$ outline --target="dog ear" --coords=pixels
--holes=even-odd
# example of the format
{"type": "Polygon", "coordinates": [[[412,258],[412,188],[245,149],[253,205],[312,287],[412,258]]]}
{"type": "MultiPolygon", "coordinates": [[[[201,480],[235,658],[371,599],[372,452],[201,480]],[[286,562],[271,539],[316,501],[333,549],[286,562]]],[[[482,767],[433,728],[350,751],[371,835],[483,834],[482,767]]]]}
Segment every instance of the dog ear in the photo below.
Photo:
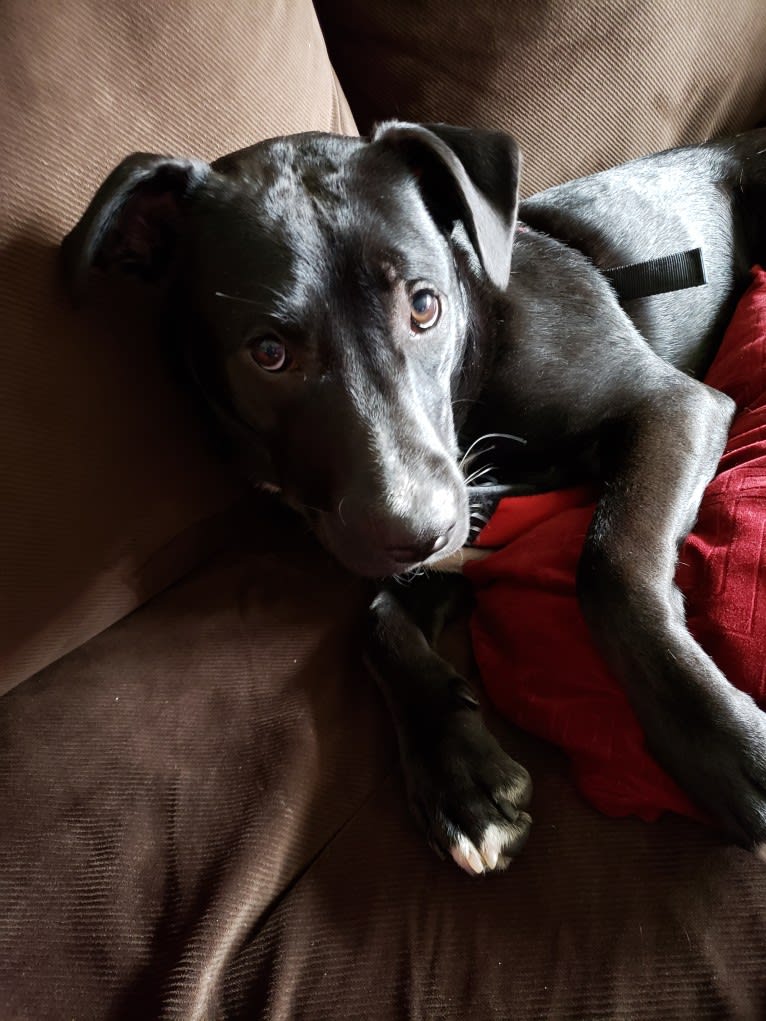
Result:
{"type": "Polygon", "coordinates": [[[440,125],[420,125],[389,121],[378,126],[371,140],[397,146],[418,178],[425,201],[435,220],[451,230],[456,221],[461,221],[485,271],[494,285],[504,290],[508,285],[517,212],[521,154],[515,140],[505,133],[440,125]]]}
{"type": "Polygon", "coordinates": [[[115,265],[126,272],[133,272],[148,280],[160,278],[167,270],[173,257],[184,200],[209,176],[210,166],[200,161],[137,153],[128,157],[114,169],[98,190],[80,221],[61,243],[65,277],[71,293],[76,299],[81,296],[92,267],[108,269],[115,265]]]}

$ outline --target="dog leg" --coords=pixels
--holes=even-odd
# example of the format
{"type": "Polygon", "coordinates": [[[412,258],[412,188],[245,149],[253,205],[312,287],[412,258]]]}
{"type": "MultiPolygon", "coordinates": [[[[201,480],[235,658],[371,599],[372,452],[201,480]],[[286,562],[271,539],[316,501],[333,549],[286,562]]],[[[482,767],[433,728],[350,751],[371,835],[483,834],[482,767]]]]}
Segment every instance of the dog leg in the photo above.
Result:
{"type": "Polygon", "coordinates": [[[643,397],[613,431],[603,449],[608,466],[606,487],[594,517],[579,567],[578,585],[581,604],[596,641],[624,686],[646,732],[648,746],[657,759],[700,805],[726,827],[738,842],[757,851],[766,841],[766,717],[750,697],[732,686],[690,635],[685,625],[683,599],[674,582],[678,547],[694,523],[704,488],[714,473],[725,443],[734,404],[728,398],[677,373],[661,390],[643,397]]]}
{"type": "Polygon", "coordinates": [[[445,614],[445,598],[434,598],[434,589],[443,596],[450,581],[453,593],[456,579],[426,576],[401,585],[383,590],[371,604],[367,660],[387,700],[395,722],[410,806],[435,850],[442,856],[449,854],[469,875],[504,869],[525,843],[532,820],[524,810],[532,793],[529,774],[505,753],[483,722],[478,703],[467,681],[433,650],[424,631],[432,638],[445,614]]]}

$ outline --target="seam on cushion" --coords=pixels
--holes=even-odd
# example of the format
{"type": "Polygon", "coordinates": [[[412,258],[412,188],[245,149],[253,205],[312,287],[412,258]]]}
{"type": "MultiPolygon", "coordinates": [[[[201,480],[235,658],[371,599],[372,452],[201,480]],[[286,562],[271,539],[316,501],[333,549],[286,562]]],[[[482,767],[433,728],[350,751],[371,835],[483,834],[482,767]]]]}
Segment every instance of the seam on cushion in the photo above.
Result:
{"type": "Polygon", "coordinates": [[[312,3],[311,8],[315,31],[324,49],[324,55],[331,77],[331,93],[329,125],[334,133],[355,135],[359,134],[352,112],[331,60],[324,32],[319,17],[315,8],[312,3]],[[343,110],[348,112],[351,123],[347,123],[343,110]]]}
{"type": "Polygon", "coordinates": [[[358,135],[359,131],[334,68],[331,67],[332,83],[332,104],[333,110],[330,121],[334,130],[341,134],[358,135]],[[348,111],[349,124],[343,111],[348,111]]]}
{"type": "Polygon", "coordinates": [[[243,949],[252,944],[261,932],[268,924],[271,918],[281,905],[308,876],[320,860],[344,832],[379,794],[383,788],[392,778],[395,766],[391,764],[374,786],[358,805],[306,862],[293,876],[260,914],[257,920],[246,935],[243,949]]]}

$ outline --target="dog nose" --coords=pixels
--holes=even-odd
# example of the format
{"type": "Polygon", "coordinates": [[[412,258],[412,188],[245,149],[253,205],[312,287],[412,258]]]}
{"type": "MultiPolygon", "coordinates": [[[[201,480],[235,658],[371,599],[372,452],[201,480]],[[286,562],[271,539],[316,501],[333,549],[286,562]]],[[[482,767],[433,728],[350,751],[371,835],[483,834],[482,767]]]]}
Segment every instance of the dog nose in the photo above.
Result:
{"type": "Polygon", "coordinates": [[[420,538],[415,542],[402,545],[386,545],[385,550],[389,557],[394,561],[401,564],[411,564],[421,562],[447,546],[455,524],[451,524],[446,531],[439,534],[434,534],[420,538]]]}

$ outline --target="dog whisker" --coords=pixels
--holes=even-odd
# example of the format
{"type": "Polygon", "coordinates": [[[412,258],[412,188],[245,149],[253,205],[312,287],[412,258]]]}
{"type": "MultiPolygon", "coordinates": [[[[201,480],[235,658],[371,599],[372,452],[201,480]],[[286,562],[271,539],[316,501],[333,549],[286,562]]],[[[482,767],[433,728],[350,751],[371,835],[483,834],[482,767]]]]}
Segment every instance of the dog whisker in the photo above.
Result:
{"type": "Polygon", "coordinates": [[[478,469],[469,476],[465,478],[465,485],[468,486],[475,482],[478,479],[496,470],[494,466],[490,465],[483,468],[478,469]]]}
{"type": "MultiPolygon", "coordinates": [[[[527,440],[517,435],[495,432],[484,434],[473,441],[463,455],[463,461],[479,443],[485,440],[492,439],[508,439],[521,444],[526,444],[527,440]]],[[[462,467],[462,459],[461,464],[462,467]]]]}
{"type": "Polygon", "coordinates": [[[232,301],[250,304],[260,304],[254,299],[252,299],[234,295],[230,295],[219,291],[214,292],[214,297],[223,298],[232,301]]]}
{"type": "Polygon", "coordinates": [[[402,574],[397,574],[393,576],[393,580],[398,584],[402,586],[410,586],[416,578],[420,577],[425,573],[423,568],[419,567],[402,574]]]}
{"type": "Polygon", "coordinates": [[[478,450],[474,453],[470,455],[466,454],[461,460],[458,467],[462,471],[469,467],[477,459],[495,450],[494,444],[489,446],[478,450]]]}
{"type": "MultiPolygon", "coordinates": [[[[287,307],[287,299],[284,293],[275,288],[263,283],[259,283],[255,285],[257,289],[271,295],[276,306],[283,307],[287,307]]],[[[238,295],[229,294],[221,291],[214,291],[214,297],[221,298],[231,301],[255,305],[259,305],[263,302],[255,298],[238,295]]],[[[269,316],[274,314],[266,312],[269,316]]]]}

